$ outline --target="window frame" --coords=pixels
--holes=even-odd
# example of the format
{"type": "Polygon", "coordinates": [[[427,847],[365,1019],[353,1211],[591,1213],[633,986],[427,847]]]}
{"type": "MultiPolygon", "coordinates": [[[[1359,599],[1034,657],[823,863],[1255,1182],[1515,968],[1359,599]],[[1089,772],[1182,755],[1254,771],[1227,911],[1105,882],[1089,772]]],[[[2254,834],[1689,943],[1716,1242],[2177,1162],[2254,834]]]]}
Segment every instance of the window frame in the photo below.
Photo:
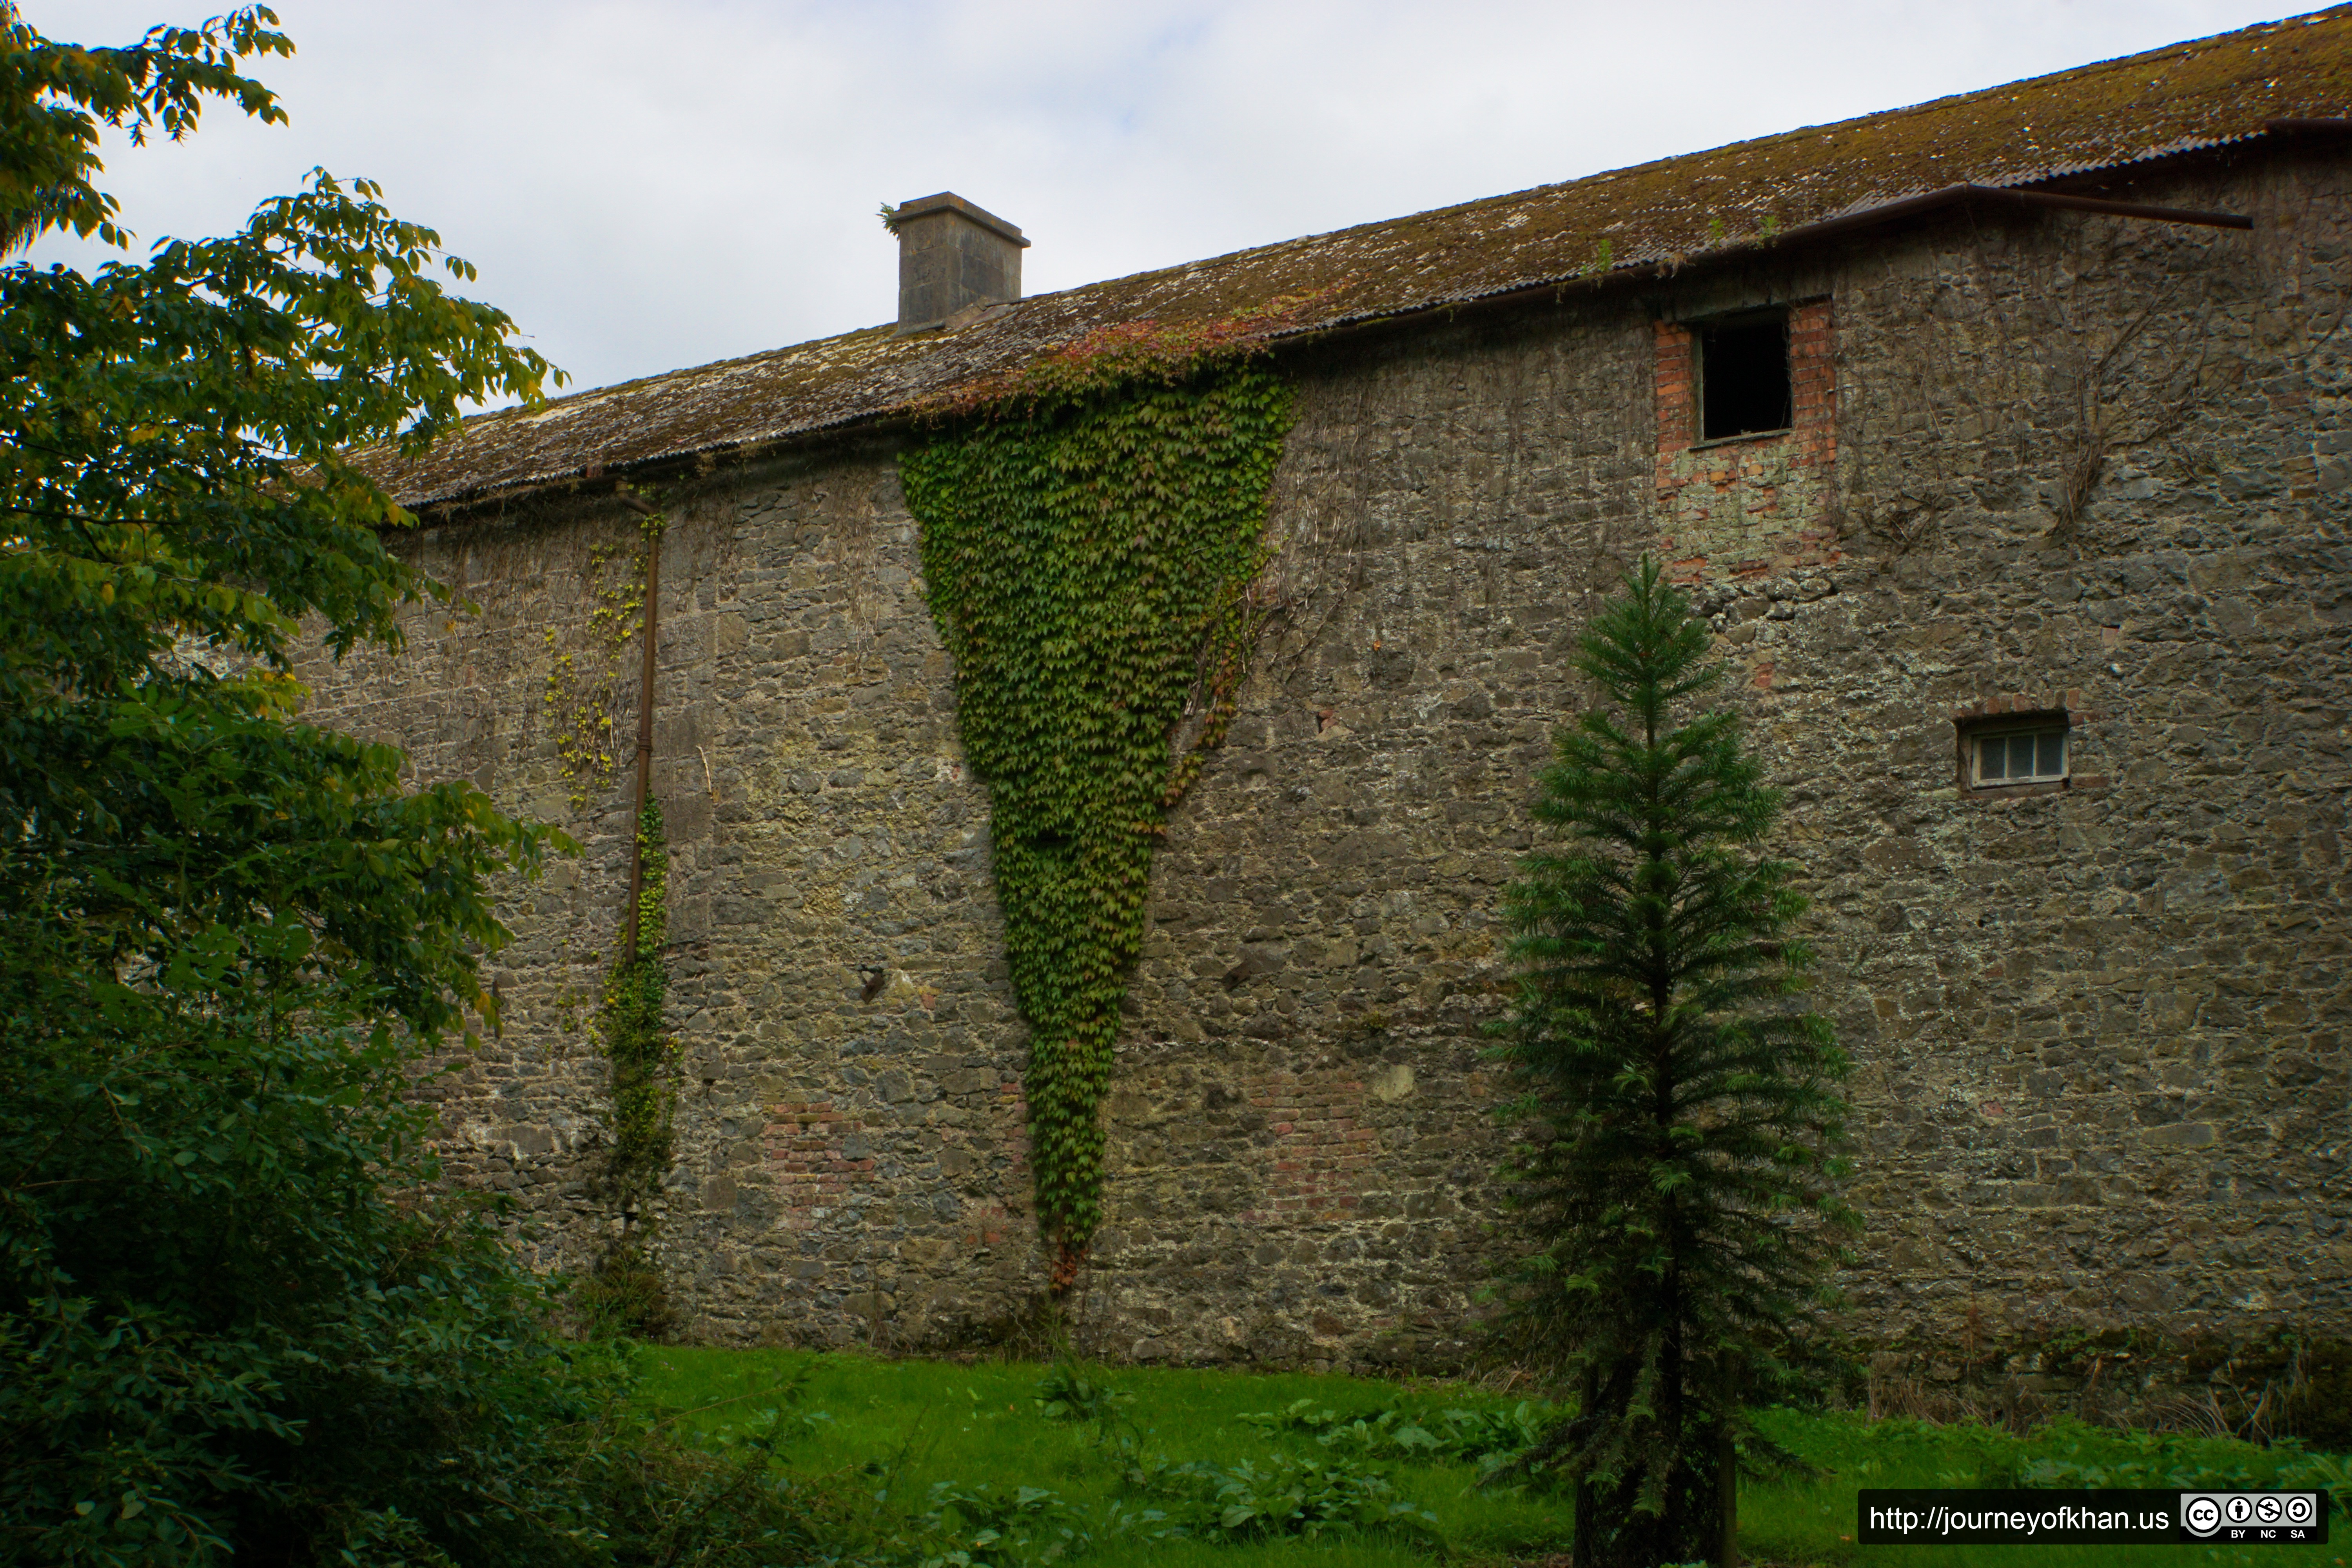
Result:
{"type": "Polygon", "coordinates": [[[2074,715],[2063,709],[1992,715],[1958,721],[1956,763],[1958,784],[1963,796],[1985,798],[2011,798],[2058,792],[2069,788],[2076,775],[2077,742],[2074,715]],[[2027,777],[1984,780],[1979,775],[1983,742],[2025,735],[2042,736],[2053,732],[2061,738],[2060,771],[2053,774],[2035,773],[2027,777]]]}

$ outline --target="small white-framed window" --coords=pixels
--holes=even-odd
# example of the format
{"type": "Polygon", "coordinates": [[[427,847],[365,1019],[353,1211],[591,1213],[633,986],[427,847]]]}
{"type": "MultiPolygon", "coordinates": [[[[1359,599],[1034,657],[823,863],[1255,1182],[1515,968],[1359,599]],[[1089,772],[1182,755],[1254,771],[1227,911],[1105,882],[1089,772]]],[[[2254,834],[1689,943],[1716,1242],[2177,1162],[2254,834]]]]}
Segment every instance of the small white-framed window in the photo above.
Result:
{"type": "Polygon", "coordinates": [[[2033,727],[1974,731],[1969,736],[1971,784],[1978,788],[2029,784],[2063,782],[2068,775],[2068,729],[2063,724],[2044,723],[2033,727]]]}

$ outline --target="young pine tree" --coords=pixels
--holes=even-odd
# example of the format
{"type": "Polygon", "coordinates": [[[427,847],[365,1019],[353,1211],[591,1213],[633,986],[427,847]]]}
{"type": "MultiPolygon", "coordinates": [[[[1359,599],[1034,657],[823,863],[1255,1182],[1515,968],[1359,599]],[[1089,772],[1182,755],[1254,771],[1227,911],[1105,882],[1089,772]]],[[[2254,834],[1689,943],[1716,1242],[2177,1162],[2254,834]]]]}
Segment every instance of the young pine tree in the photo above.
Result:
{"type": "Polygon", "coordinates": [[[1540,1247],[1520,1265],[1510,1321],[1524,1349],[1559,1364],[1581,1396],[1575,1413],[1529,1458],[1575,1489],[1578,1568],[1642,1568],[1729,1554],[1734,1482],[1726,1458],[1745,1434],[1741,1393],[1803,1381],[1802,1327],[1825,1293],[1826,1275],[1853,1219],[1835,1195],[1848,1066],[1824,1019],[1795,1006],[1812,958],[1789,933],[1807,903],[1790,886],[1794,868],[1757,852],[1780,805],[1742,750],[1733,712],[1689,710],[1720,679],[1705,625],[1646,558],[1582,638],[1578,667],[1598,685],[1601,702],[1558,739],[1557,762],[1543,773],[1537,816],[1566,843],[1528,858],[1507,899],[1520,988],[1499,1049],[1521,1092],[1515,1108],[1541,1128],[1507,1169],[1540,1247]]]}

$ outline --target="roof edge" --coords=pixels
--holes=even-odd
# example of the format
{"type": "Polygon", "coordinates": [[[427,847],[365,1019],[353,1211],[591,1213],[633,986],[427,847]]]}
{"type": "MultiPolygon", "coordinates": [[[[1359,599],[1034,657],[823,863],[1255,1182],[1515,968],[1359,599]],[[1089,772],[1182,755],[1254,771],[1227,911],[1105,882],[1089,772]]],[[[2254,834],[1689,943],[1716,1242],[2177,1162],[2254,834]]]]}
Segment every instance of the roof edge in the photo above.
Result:
{"type": "MultiPolygon", "coordinates": [[[[1740,239],[1680,256],[1632,261],[1603,269],[1549,275],[1492,289],[1269,331],[1244,340],[1260,347],[1300,345],[1329,336],[1411,325],[1430,317],[1471,309],[1506,308],[1543,294],[1647,282],[1703,267],[1735,264],[1939,212],[1975,200],[2031,208],[2061,207],[2233,228],[2252,228],[2252,220],[2242,216],[2069,198],[2040,188],[2101,174],[2184,159],[2273,138],[2352,134],[2352,119],[2273,119],[2239,135],[2187,139],[2108,163],[2082,165],[2011,184],[1958,184],[1885,201],[1768,235],[1740,239]]],[[[597,463],[403,504],[414,514],[433,513],[444,523],[465,513],[553,489],[716,460],[719,456],[780,452],[857,433],[878,435],[919,423],[929,413],[925,406],[907,403],[782,429],[760,437],[681,447],[608,466],[597,463]]]]}

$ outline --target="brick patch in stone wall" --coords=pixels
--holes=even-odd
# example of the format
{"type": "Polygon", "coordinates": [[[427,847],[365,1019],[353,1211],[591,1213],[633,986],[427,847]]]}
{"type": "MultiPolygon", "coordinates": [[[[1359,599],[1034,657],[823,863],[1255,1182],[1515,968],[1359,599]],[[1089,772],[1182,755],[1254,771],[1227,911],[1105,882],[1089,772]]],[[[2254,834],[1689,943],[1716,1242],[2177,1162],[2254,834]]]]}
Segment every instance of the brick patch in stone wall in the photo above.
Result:
{"type": "Polygon", "coordinates": [[[845,1201],[855,1187],[874,1173],[877,1163],[866,1150],[862,1121],[827,1100],[783,1102],[773,1107],[767,1132],[768,1157],[783,1210],[779,1225],[786,1230],[813,1230],[845,1201]]]}
{"type": "Polygon", "coordinates": [[[1792,426],[1787,432],[1697,444],[1698,366],[1694,330],[1683,321],[1661,321],[1654,324],[1657,421],[1656,511],[1659,548],[1675,581],[1690,584],[1711,576],[1758,577],[1795,566],[1832,564],[1842,557],[1827,502],[1835,466],[1835,377],[1831,303],[1823,299],[1790,307],[1788,326],[1792,426]]]}
{"type": "Polygon", "coordinates": [[[1265,1180],[1263,1208],[1245,1216],[1257,1221],[1277,1215],[1292,1220],[1338,1220],[1351,1217],[1365,1195],[1367,1177],[1374,1172],[1380,1151],[1380,1131],[1362,1121],[1367,1087],[1357,1074],[1344,1072],[1274,1073],[1253,1087],[1249,1102],[1265,1116],[1274,1139],[1272,1166],[1265,1180]]]}

